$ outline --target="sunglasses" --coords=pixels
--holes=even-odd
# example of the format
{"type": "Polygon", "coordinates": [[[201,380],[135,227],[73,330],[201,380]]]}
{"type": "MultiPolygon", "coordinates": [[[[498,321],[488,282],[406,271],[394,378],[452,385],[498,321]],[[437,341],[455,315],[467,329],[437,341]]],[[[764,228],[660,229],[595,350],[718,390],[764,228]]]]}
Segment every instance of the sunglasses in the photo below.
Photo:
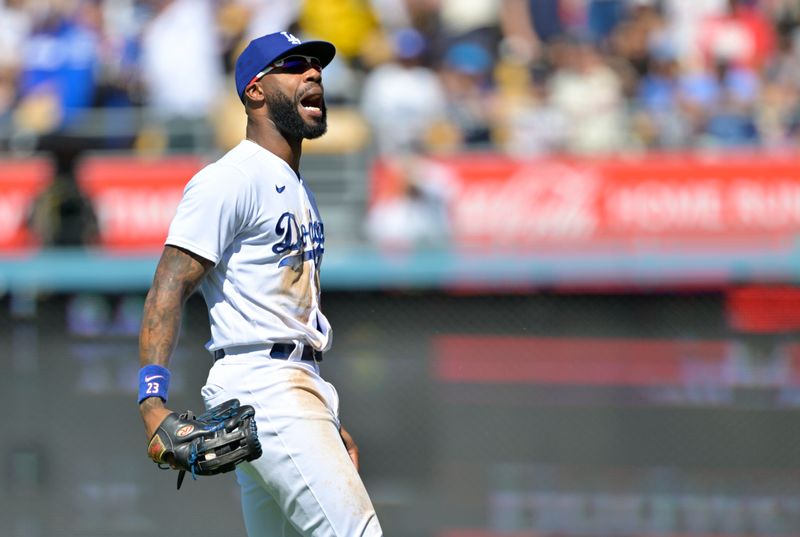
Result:
{"type": "Polygon", "coordinates": [[[314,57],[301,55],[292,55],[275,61],[257,74],[254,77],[248,84],[248,86],[264,77],[265,75],[274,70],[279,69],[283,72],[294,74],[301,74],[312,68],[321,71],[322,67],[320,60],[314,57]]]}

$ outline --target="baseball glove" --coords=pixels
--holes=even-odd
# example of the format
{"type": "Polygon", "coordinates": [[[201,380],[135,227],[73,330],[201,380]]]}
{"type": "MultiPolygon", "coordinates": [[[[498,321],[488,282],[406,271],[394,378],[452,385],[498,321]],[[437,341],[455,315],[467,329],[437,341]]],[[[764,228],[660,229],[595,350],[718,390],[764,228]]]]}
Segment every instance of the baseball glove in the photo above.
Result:
{"type": "Polygon", "coordinates": [[[177,487],[179,490],[186,472],[191,472],[193,479],[197,475],[212,475],[233,470],[239,462],[256,460],[263,453],[258,439],[253,407],[249,405],[240,406],[239,399],[231,399],[212,408],[196,418],[190,410],[180,415],[173,412],[164,419],[151,438],[148,449],[148,455],[163,469],[173,468],[179,470],[177,487]]]}

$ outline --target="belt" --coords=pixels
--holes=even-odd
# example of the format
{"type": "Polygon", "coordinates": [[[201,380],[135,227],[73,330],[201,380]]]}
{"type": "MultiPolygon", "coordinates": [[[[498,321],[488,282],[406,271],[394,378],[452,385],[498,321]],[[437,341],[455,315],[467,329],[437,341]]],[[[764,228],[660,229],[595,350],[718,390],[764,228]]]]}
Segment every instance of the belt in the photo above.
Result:
{"type": "MultiPolygon", "coordinates": [[[[254,351],[258,347],[264,349],[270,348],[269,353],[271,358],[280,359],[288,359],[297,346],[293,343],[276,343],[271,345],[257,346],[246,346],[243,348],[252,347],[254,351]]],[[[304,361],[322,361],[323,353],[314,349],[309,345],[304,346],[301,359],[304,361]]],[[[215,361],[225,358],[226,354],[224,349],[218,349],[213,352],[213,356],[215,361]]]]}

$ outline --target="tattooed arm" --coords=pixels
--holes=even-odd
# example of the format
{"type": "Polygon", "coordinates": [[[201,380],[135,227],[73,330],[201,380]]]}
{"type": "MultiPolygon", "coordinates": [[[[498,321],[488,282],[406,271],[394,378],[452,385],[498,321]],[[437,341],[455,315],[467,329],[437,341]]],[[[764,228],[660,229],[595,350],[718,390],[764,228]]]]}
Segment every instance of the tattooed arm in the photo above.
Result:
{"type": "MultiPolygon", "coordinates": [[[[141,367],[152,364],[167,367],[178,340],[184,304],[206,274],[213,266],[212,262],[180,248],[170,246],[166,246],[159,261],[153,283],[145,302],[139,343],[141,367]]],[[[144,423],[147,437],[150,438],[161,422],[170,412],[159,397],[149,397],[141,402],[140,410],[144,423]]]]}

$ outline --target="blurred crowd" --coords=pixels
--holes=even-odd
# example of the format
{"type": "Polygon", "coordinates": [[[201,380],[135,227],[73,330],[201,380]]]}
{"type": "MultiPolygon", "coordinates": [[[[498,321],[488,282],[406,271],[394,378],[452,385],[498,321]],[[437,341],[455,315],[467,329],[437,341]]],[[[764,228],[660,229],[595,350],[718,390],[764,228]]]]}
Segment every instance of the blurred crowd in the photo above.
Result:
{"type": "Polygon", "coordinates": [[[201,138],[223,150],[242,137],[242,118],[231,77],[236,56],[252,37],[287,28],[303,39],[318,38],[334,41],[340,53],[324,74],[329,106],[340,122],[329,144],[347,149],[358,143],[371,144],[378,152],[493,150],[518,155],[566,153],[590,154],[706,147],[780,149],[795,146],[800,139],[800,2],[794,0],[21,0],[0,0],[0,150],[20,148],[55,149],[70,155],[88,148],[179,150],[196,145],[201,138]]]}

